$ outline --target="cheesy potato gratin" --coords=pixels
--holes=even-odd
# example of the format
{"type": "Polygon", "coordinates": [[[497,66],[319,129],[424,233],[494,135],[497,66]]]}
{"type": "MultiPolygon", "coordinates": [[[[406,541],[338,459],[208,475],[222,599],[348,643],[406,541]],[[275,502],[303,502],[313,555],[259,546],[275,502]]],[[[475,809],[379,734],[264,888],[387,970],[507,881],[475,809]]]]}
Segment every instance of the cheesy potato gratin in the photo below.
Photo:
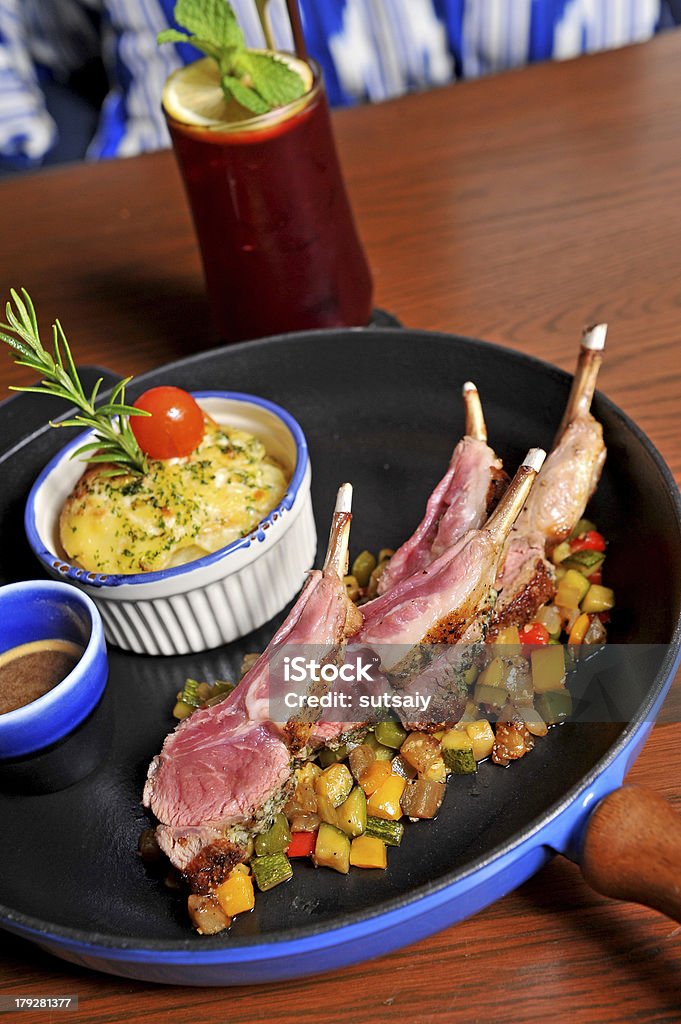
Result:
{"type": "Polygon", "coordinates": [[[263,442],[245,431],[221,426],[205,415],[205,433],[197,448],[188,457],[149,461],[147,474],[106,477],[107,465],[91,465],[80,478],[61,511],[59,526],[61,544],[68,558],[90,572],[125,574],[156,571],[189,562],[247,535],[284,497],[289,482],[283,470],[266,452],[263,442]]]}

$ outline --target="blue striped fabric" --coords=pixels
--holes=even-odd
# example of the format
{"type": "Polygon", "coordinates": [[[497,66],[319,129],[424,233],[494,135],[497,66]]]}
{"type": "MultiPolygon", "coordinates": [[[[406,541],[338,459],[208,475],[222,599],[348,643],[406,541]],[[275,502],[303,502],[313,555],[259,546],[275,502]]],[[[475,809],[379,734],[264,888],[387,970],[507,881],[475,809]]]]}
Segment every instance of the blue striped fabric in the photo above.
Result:
{"type": "MultiPolygon", "coordinates": [[[[474,77],[553,57],[561,59],[649,38],[660,24],[661,0],[300,0],[309,50],[323,67],[328,94],[333,106],[380,100],[462,77],[474,77]]],[[[0,157],[19,166],[37,165],[53,144],[56,130],[46,108],[39,78],[45,68],[61,79],[100,46],[112,85],[103,107],[99,128],[87,154],[93,159],[130,155],[167,146],[169,142],[160,109],[160,97],[164,79],[174,69],[197,55],[186,45],[157,47],[156,33],[173,22],[174,0],[0,0],[0,157]],[[102,40],[94,39],[86,8],[98,9],[102,17],[102,40]]],[[[263,40],[253,0],[232,0],[250,45],[262,45],[263,40]]],[[[292,48],[284,0],[271,0],[270,9],[274,36],[281,49],[292,48]]]]}

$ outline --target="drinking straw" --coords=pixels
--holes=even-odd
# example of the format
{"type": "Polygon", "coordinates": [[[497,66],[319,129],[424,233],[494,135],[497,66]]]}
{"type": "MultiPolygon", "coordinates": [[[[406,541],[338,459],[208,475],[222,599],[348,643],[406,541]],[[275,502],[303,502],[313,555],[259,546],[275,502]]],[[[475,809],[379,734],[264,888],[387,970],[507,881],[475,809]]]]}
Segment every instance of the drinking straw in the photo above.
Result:
{"type": "Polygon", "coordinates": [[[298,0],[286,0],[286,5],[293,36],[296,57],[307,62],[308,54],[301,21],[298,0]]]}
{"type": "MultiPolygon", "coordinates": [[[[293,36],[295,55],[300,59],[305,61],[309,59],[297,0],[286,0],[286,6],[293,36]]],[[[270,50],[276,50],[268,10],[270,0],[256,0],[256,7],[259,19],[265,38],[266,47],[270,50]]]]}

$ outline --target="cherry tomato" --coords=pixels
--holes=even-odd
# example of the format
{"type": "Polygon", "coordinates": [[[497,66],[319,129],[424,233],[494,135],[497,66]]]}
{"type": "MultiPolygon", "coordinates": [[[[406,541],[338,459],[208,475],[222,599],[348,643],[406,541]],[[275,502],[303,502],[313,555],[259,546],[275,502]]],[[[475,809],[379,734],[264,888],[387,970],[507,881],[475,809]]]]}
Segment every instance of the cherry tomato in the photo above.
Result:
{"type": "Polygon", "coordinates": [[[152,459],[165,459],[188,456],[200,443],[204,432],[204,415],[193,397],[181,389],[170,386],[158,386],[147,391],[134,402],[134,407],[151,413],[148,417],[130,416],[130,425],[133,433],[142,450],[152,459]]]}
{"type": "Polygon", "coordinates": [[[287,857],[300,857],[309,856],[314,851],[316,840],[316,832],[293,832],[290,842],[286,850],[287,857]]]}
{"type": "Polygon", "coordinates": [[[570,542],[570,547],[572,552],[591,550],[599,552],[605,552],[606,548],[606,543],[604,537],[598,531],[589,531],[582,536],[570,542]]]}
{"type": "Polygon", "coordinates": [[[522,627],[519,633],[520,640],[522,644],[535,645],[544,645],[548,644],[550,637],[549,632],[543,624],[536,622],[522,627]]]}

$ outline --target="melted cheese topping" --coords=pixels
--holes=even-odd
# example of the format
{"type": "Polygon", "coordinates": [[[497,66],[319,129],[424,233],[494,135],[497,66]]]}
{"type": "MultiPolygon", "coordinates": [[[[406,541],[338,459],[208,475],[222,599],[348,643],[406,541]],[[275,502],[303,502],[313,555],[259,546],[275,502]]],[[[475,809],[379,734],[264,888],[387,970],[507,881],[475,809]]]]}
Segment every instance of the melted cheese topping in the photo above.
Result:
{"type": "Polygon", "coordinates": [[[61,543],[68,558],[90,572],[124,574],[154,571],[185,563],[212,552],[251,532],[262,518],[278,504],[286,493],[288,479],[280,466],[268,456],[261,441],[245,431],[223,427],[206,417],[206,429],[200,446],[187,458],[150,462],[147,476],[104,477],[107,466],[91,466],[86,470],[62,508],[59,525],[61,543]]]}

